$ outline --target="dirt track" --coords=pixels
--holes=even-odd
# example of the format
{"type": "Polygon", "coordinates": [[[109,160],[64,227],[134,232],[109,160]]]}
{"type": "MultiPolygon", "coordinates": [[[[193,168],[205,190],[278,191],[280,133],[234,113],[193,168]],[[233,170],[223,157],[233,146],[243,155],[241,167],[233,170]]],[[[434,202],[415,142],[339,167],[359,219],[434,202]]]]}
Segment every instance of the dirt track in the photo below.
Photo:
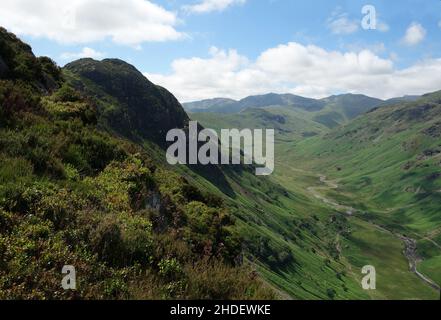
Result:
{"type": "MultiPolygon", "coordinates": [[[[370,221],[365,221],[372,224],[381,230],[389,233],[393,235],[402,241],[403,241],[405,247],[403,253],[407,259],[409,263],[409,267],[411,272],[415,273],[420,279],[430,286],[436,290],[441,291],[441,287],[431,279],[419,272],[417,268],[419,262],[423,260],[418,256],[417,249],[417,240],[401,235],[397,234],[378,225],[370,221]]],[[[338,203],[323,196],[318,190],[336,189],[340,188],[337,183],[332,181],[328,181],[326,176],[320,175],[320,182],[326,186],[320,187],[311,187],[307,188],[308,192],[309,192],[316,198],[320,200],[326,204],[331,206],[335,209],[341,212],[345,212],[350,216],[354,215],[357,211],[356,209],[338,203]]],[[[439,245],[435,243],[437,246],[439,245]]]]}

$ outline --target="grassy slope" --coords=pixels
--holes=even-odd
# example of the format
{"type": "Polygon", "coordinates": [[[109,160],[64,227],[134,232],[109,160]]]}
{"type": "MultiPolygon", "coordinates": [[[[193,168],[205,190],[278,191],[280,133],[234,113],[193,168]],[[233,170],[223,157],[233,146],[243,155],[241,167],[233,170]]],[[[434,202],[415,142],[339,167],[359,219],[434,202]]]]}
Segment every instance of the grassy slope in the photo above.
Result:
{"type": "Polygon", "coordinates": [[[370,219],[383,226],[414,238],[418,241],[420,252],[427,260],[421,264],[422,271],[434,280],[439,280],[440,260],[441,250],[433,243],[424,239],[427,237],[439,244],[439,238],[433,237],[439,232],[441,225],[440,204],[441,196],[440,192],[441,184],[439,177],[441,159],[439,153],[441,142],[439,134],[439,122],[441,117],[440,94],[435,93],[415,102],[382,108],[362,117],[322,138],[313,138],[297,143],[293,143],[290,150],[288,145],[282,154],[286,161],[296,161],[309,170],[318,171],[340,181],[341,188],[338,192],[334,190],[327,192],[329,196],[358,209],[370,219]]]}
{"type": "MultiPolygon", "coordinates": [[[[340,259],[346,263],[345,272],[355,278],[361,280],[361,268],[368,264],[377,266],[378,279],[377,290],[373,292],[367,292],[372,299],[437,299],[437,293],[423,283],[413,274],[409,270],[407,261],[402,253],[403,247],[402,241],[391,235],[380,230],[375,226],[356,217],[348,217],[344,228],[349,232],[344,236],[340,237],[341,254],[340,259]]],[[[289,189],[299,193],[304,192],[310,186],[321,186],[317,175],[298,169],[280,162],[274,178],[289,189]]],[[[327,211],[326,215],[329,220],[337,211],[327,211]]],[[[315,201],[314,197],[305,193],[309,198],[311,204],[315,201]]],[[[347,216],[342,211],[339,216],[347,216]]]]}
{"type": "MultiPolygon", "coordinates": [[[[372,149],[357,141],[348,142],[338,129],[324,139],[320,136],[304,139],[304,132],[314,132],[325,135],[328,130],[321,125],[313,122],[308,112],[274,107],[263,111],[247,110],[238,115],[194,114],[190,116],[200,121],[204,126],[217,129],[225,127],[250,128],[277,128],[277,164],[274,179],[298,198],[286,205],[290,213],[294,216],[312,217],[315,213],[325,224],[335,212],[330,207],[325,207],[307,191],[308,187],[320,184],[316,174],[321,173],[342,179],[343,189],[327,191],[329,197],[334,197],[339,201],[371,211],[378,223],[400,229],[403,224],[401,220],[404,214],[402,210],[385,215],[384,211],[410,201],[410,196],[402,196],[402,192],[396,192],[397,198],[391,197],[390,182],[395,189],[402,188],[402,182],[396,170],[409,160],[409,153],[401,154],[398,150],[404,141],[411,141],[422,128],[417,126],[408,132],[399,132],[381,140],[377,137],[368,137],[379,144],[372,149]],[[370,194],[353,193],[357,185],[369,180],[370,194]],[[271,120],[273,115],[284,115],[284,123],[271,120]],[[356,176],[363,181],[346,185],[345,181],[352,182],[356,176]],[[380,200],[374,206],[372,200],[376,195],[380,200]],[[384,195],[378,190],[389,190],[384,195]],[[340,166],[344,167],[342,171],[335,170],[340,166]]],[[[344,227],[352,231],[348,237],[339,237],[342,250],[339,263],[346,276],[354,279],[348,287],[353,296],[378,299],[436,299],[437,294],[409,271],[407,261],[402,253],[403,243],[391,234],[386,234],[373,225],[356,218],[349,218],[344,227]],[[360,292],[359,284],[361,267],[368,263],[378,266],[379,288],[373,293],[360,292]]],[[[413,231],[434,229],[437,225],[433,218],[439,217],[437,210],[439,206],[430,199],[423,200],[407,215],[414,216],[411,225],[413,231]],[[421,206],[430,210],[428,216],[420,216],[421,206]]],[[[289,270],[283,274],[275,274],[264,268],[263,274],[280,287],[288,291],[308,277],[300,277],[296,270],[289,270]]],[[[312,266],[310,270],[322,281],[327,280],[325,269],[315,260],[305,256],[300,264],[305,267],[312,266]]],[[[435,255],[434,260],[427,260],[420,266],[428,275],[437,280],[436,270],[437,266],[436,251],[430,243],[425,246],[435,255]]],[[[420,178],[433,171],[429,168],[423,168],[410,177],[420,178]]],[[[338,233],[327,226],[322,228],[328,232],[327,239],[336,239],[338,233]]],[[[367,131],[382,125],[374,118],[366,127],[367,131]]],[[[296,248],[297,255],[301,256],[314,246],[296,248]]],[[[348,130],[369,117],[361,117],[346,127],[348,130]]],[[[419,146],[420,151],[436,142],[435,139],[419,146]]],[[[270,233],[275,237],[281,232],[275,228],[271,228],[270,233]]]]}
{"type": "MultiPolygon", "coordinates": [[[[363,236],[375,237],[378,231],[369,226],[346,219],[307,193],[307,187],[318,183],[315,175],[285,167],[286,163],[278,163],[275,179],[255,177],[249,170],[224,169],[223,173],[232,192],[226,197],[222,186],[204,178],[195,170],[186,167],[158,168],[151,163],[162,164],[164,157],[163,151],[137,129],[129,127],[119,133],[142,143],[144,150],[112,135],[95,129],[96,120],[91,101],[79,99],[64,89],[63,93],[41,99],[42,114],[34,115],[32,110],[22,110],[14,125],[21,130],[21,135],[13,141],[9,130],[10,122],[2,123],[1,139],[6,147],[1,157],[2,201],[1,221],[6,231],[1,240],[2,250],[6,247],[8,268],[18,263],[17,276],[43,270],[39,264],[29,264],[19,247],[10,244],[19,241],[31,249],[38,243],[43,247],[35,254],[43,255],[61,265],[63,256],[52,256],[67,240],[74,248],[71,259],[79,260],[83,267],[112,266],[107,273],[92,274],[90,291],[81,291],[82,297],[137,297],[141,298],[164,297],[262,297],[268,294],[256,283],[247,281],[244,271],[219,264],[213,267],[200,262],[195,270],[189,265],[201,259],[199,249],[188,249],[179,234],[184,233],[193,245],[212,243],[216,246],[210,235],[198,227],[201,215],[205,219],[222,210],[180,179],[178,175],[185,175],[193,185],[224,198],[226,205],[236,218],[236,228],[242,236],[247,257],[271,283],[295,298],[304,299],[361,299],[370,297],[360,288],[358,267],[357,251],[367,252],[362,244],[363,236]],[[148,212],[153,228],[164,229],[163,220],[168,214],[175,218],[182,215],[189,224],[165,226],[168,232],[139,233],[137,228],[148,227],[150,222],[139,218],[139,207],[129,202],[130,197],[147,196],[144,191],[159,192],[160,198],[172,197],[171,207],[162,213],[148,212]],[[131,267],[134,256],[145,252],[133,251],[133,236],[137,245],[154,240],[155,246],[141,247],[135,250],[149,250],[152,262],[131,267]],[[121,256],[100,248],[109,235],[106,230],[122,228],[120,240],[117,233],[112,243],[125,248],[121,256]],[[151,169],[156,190],[145,190],[143,184],[127,184],[127,179],[138,179],[138,174],[149,174],[151,169]],[[27,220],[27,212],[34,212],[28,207],[37,200],[41,217],[34,221],[27,220]],[[47,212],[72,211],[71,206],[88,214],[75,211],[72,217],[47,216],[47,212]],[[85,227],[93,224],[99,232],[91,240],[85,227]],[[352,260],[340,249],[348,240],[347,249],[353,251],[352,260]],[[56,232],[56,244],[41,237],[56,232]],[[71,232],[77,234],[78,242],[68,240],[71,232]],[[54,193],[51,187],[68,193],[64,196],[54,193]],[[76,198],[89,198],[84,204],[76,203],[76,198]],[[147,273],[146,277],[138,277],[139,268],[147,273]],[[25,143],[29,136],[36,140],[29,145],[25,143]],[[20,212],[26,218],[11,219],[20,212]],[[19,205],[9,195],[14,191],[19,205]],[[87,247],[93,241],[99,241],[95,247],[87,247]],[[169,275],[180,269],[179,277],[169,275]],[[196,198],[208,205],[192,202],[196,198]],[[224,287],[217,282],[225,278],[224,287]],[[230,283],[238,283],[233,291],[230,283]],[[20,164],[20,171],[11,168],[20,164]],[[14,149],[16,143],[22,143],[21,147],[14,149]],[[93,219],[84,224],[81,219],[93,219]],[[27,196],[42,197],[36,200],[27,196]],[[141,151],[141,156],[132,153],[141,151]]],[[[301,110],[274,107],[263,110],[249,110],[244,113],[244,119],[233,117],[215,118],[218,127],[269,127],[278,129],[277,150],[309,136],[328,132],[326,127],[312,121],[310,113],[301,110]]],[[[125,97],[108,94],[119,88],[118,82],[110,82],[107,89],[65,70],[65,75],[75,86],[83,84],[87,94],[92,94],[105,118],[98,117],[101,128],[108,129],[112,116],[119,113],[130,120],[130,111],[121,102],[125,97]]],[[[419,287],[420,283],[409,278],[406,294],[395,293],[388,286],[379,290],[381,298],[431,297],[430,293],[419,287]]],[[[43,297],[52,294],[46,289],[57,282],[51,280],[53,269],[44,269],[41,283],[28,282],[29,286],[37,285],[37,292],[43,297]]],[[[161,112],[164,91],[149,83],[144,91],[161,112]]],[[[390,254],[394,261],[393,268],[400,267],[405,275],[405,260],[396,252],[400,242],[395,241],[390,254]]],[[[25,296],[28,292],[19,290],[3,281],[3,295],[25,296]]],[[[126,72],[124,62],[108,61],[110,72],[126,72]]],[[[214,220],[213,225],[203,222],[203,229],[218,228],[214,220]]],[[[435,264],[427,259],[424,268],[431,271],[435,264]]],[[[372,251],[371,259],[383,258],[378,252],[372,251]]],[[[134,82],[141,88],[145,86],[139,76],[134,82]]],[[[172,97],[167,97],[171,107],[178,107],[172,97]]],[[[427,256],[434,249],[427,244],[427,256]]],[[[133,101],[142,109],[143,101],[133,101]]],[[[48,69],[51,61],[42,61],[48,69]]],[[[42,77],[35,82],[40,86],[42,77]]],[[[394,241],[384,236],[388,243],[394,241]]],[[[226,248],[233,249],[234,243],[226,248]]]]}
{"type": "MultiPolygon", "coordinates": [[[[296,299],[329,299],[328,290],[335,290],[335,299],[352,299],[367,298],[352,275],[344,275],[345,264],[336,259],[332,241],[337,235],[334,227],[330,228],[327,224],[329,212],[318,203],[313,203],[304,195],[274,189],[274,182],[266,181],[248,174],[244,176],[233,177],[236,182],[231,180],[233,187],[236,191],[236,198],[228,202],[234,208],[233,212],[238,219],[237,223],[241,235],[245,238],[247,250],[253,255],[248,258],[253,260],[259,267],[260,272],[272,283],[296,299]],[[284,251],[292,254],[294,260],[289,259],[285,262],[279,257],[284,251]]],[[[202,180],[201,185],[206,185],[202,180]]]]}
{"type": "MultiPolygon", "coordinates": [[[[202,105],[207,109],[196,109],[192,111],[195,113],[202,113],[202,115],[195,115],[195,118],[213,118],[213,113],[216,115],[221,114],[221,118],[228,119],[234,121],[234,115],[242,113],[249,113],[248,109],[269,109],[273,112],[276,110],[281,111],[297,118],[308,120],[309,124],[319,124],[329,128],[333,128],[346,123],[358,116],[375,108],[386,103],[381,100],[361,95],[350,94],[335,96],[319,100],[305,98],[289,95],[267,94],[269,95],[247,97],[239,102],[232,103],[230,100],[223,105],[222,99],[216,99],[197,102],[194,105],[202,105]]],[[[246,120],[247,117],[241,117],[241,121],[246,120]]]]}
{"type": "Polygon", "coordinates": [[[441,106],[433,103],[433,108],[421,114],[419,120],[415,114],[409,119],[403,118],[414,112],[418,112],[426,102],[420,101],[409,105],[383,108],[358,119],[350,124],[322,138],[315,138],[300,142],[294,146],[296,153],[283,154],[286,159],[311,159],[307,164],[308,168],[313,168],[340,180],[344,192],[355,194],[356,198],[346,200],[354,204],[361,203],[360,210],[369,209],[387,218],[389,224],[404,227],[409,230],[423,235],[441,227],[441,218],[439,210],[441,182],[438,176],[440,169],[441,140],[439,136],[427,133],[429,128],[438,128],[441,115],[441,106]]]}
{"type": "MultiPolygon", "coordinates": [[[[347,264],[336,256],[333,242],[337,234],[338,225],[328,228],[329,215],[334,214],[309,196],[304,189],[296,188],[273,188],[280,183],[270,178],[257,178],[251,175],[235,177],[234,189],[238,191],[238,196],[232,204],[238,207],[238,215],[242,229],[242,234],[251,239],[260,237],[269,239],[274,247],[272,251],[279,252],[288,248],[293,254],[295,260],[280,268],[260,259],[256,262],[261,266],[260,271],[271,282],[295,298],[304,299],[359,299],[368,298],[367,294],[361,290],[357,277],[352,274],[346,274],[347,264]]],[[[306,134],[326,132],[326,127],[306,119],[297,117],[298,111],[282,108],[270,108],[266,110],[260,109],[252,109],[242,112],[239,116],[235,115],[192,114],[190,117],[213,129],[228,128],[276,128],[278,133],[276,143],[281,146],[288,141],[299,140],[306,134]]],[[[311,176],[303,176],[305,184],[314,183],[315,178],[311,176]]],[[[276,167],[276,174],[281,172],[279,163],[276,167]]]]}
{"type": "Polygon", "coordinates": [[[0,155],[0,250],[2,257],[0,268],[0,298],[65,299],[125,299],[199,298],[218,299],[267,298],[273,296],[259,284],[249,278],[249,271],[215,259],[210,264],[203,252],[212,245],[213,252],[218,252],[216,237],[220,236],[226,243],[226,247],[238,253],[237,243],[228,241],[229,218],[223,208],[196,204],[205,201],[199,192],[172,172],[152,164],[151,150],[143,150],[128,142],[96,130],[94,124],[84,124],[82,120],[87,103],[56,102],[49,97],[42,100],[42,105],[49,114],[42,116],[26,113],[16,114],[13,132],[9,125],[0,128],[0,144],[2,148],[0,155]],[[60,269],[65,263],[75,265],[80,281],[78,290],[72,293],[59,290],[60,269]],[[149,204],[151,197],[157,197],[163,204],[161,210],[153,209],[155,205],[149,204]],[[209,281],[205,278],[209,272],[209,281]]]}
{"type": "MultiPolygon", "coordinates": [[[[142,147],[96,126],[100,115],[96,107],[96,100],[82,95],[64,82],[58,69],[50,59],[36,59],[30,49],[14,36],[0,28],[0,58],[7,67],[0,76],[0,299],[168,299],[172,298],[205,299],[266,299],[275,297],[259,280],[251,276],[252,270],[235,262],[241,251],[240,238],[234,230],[233,219],[219,198],[201,191],[172,170],[167,170],[157,158],[157,148],[142,147]],[[75,265],[78,284],[76,291],[60,290],[61,270],[64,265],[75,265]]],[[[161,99],[168,95],[161,89],[152,91],[161,99]]],[[[173,105],[159,104],[167,111],[173,105]]]]}
{"type": "MultiPolygon", "coordinates": [[[[255,177],[250,169],[224,167],[217,173],[225,176],[225,182],[221,185],[208,178],[204,178],[197,169],[177,166],[168,168],[187,177],[188,180],[202,189],[223,197],[230,211],[237,218],[236,225],[239,232],[244,239],[244,248],[247,253],[247,260],[254,262],[261,273],[265,274],[270,281],[290,295],[300,299],[339,298],[344,299],[365,297],[352,278],[341,275],[344,266],[335,260],[329,246],[322,240],[335,235],[328,236],[328,232],[325,228],[326,220],[320,221],[311,218],[309,210],[315,210],[318,214],[324,210],[321,206],[313,207],[306,205],[307,199],[303,196],[288,192],[271,180],[255,177]],[[226,195],[223,186],[228,186],[232,191],[226,195]]],[[[88,93],[99,98],[100,108],[106,110],[118,105],[118,100],[90,79],[85,79],[69,69],[64,71],[71,83],[80,88],[85,84],[88,93]]],[[[259,126],[268,126],[273,123],[278,123],[281,131],[286,134],[286,139],[291,139],[291,135],[302,136],[303,131],[290,132],[289,127],[298,127],[305,120],[292,118],[280,119],[285,115],[275,117],[264,110],[250,110],[252,116],[260,121],[259,126]],[[282,120],[288,120],[285,124],[282,120]]],[[[156,161],[163,162],[165,156],[163,150],[154,146],[137,132],[133,132],[133,137],[147,148],[156,161]]],[[[317,124],[316,129],[320,132],[326,129],[317,124]]],[[[306,129],[310,129],[310,125],[302,125],[306,129]]],[[[220,128],[226,123],[219,123],[220,128]]],[[[105,122],[101,125],[106,126],[105,122]]]]}

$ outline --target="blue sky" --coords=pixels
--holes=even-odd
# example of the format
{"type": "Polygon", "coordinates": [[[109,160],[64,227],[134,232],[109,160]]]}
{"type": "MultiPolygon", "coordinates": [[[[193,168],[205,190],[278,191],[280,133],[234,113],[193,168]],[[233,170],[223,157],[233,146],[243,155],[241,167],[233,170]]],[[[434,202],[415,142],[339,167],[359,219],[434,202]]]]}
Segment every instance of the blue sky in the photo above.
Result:
{"type": "Polygon", "coordinates": [[[19,35],[32,45],[36,54],[50,56],[61,65],[80,57],[91,56],[98,59],[116,57],[132,63],[150,79],[168,88],[183,101],[223,96],[235,98],[269,92],[290,92],[306,96],[319,97],[342,92],[362,93],[383,98],[406,94],[418,94],[441,89],[441,23],[441,0],[312,0],[304,1],[280,0],[89,0],[85,6],[85,0],[58,1],[40,0],[7,0],[0,3],[0,24],[19,35]],[[364,30],[361,26],[364,5],[374,5],[377,18],[377,30],[364,30]],[[67,17],[65,22],[60,16],[67,17]]]}

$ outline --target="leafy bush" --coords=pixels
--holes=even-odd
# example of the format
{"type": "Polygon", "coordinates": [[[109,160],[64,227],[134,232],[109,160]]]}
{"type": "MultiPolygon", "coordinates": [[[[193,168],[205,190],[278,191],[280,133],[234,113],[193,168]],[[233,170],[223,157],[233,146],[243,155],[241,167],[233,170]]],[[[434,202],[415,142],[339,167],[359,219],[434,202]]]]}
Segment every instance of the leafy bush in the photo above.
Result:
{"type": "Polygon", "coordinates": [[[169,281],[173,281],[177,280],[181,278],[183,274],[183,271],[181,266],[178,261],[174,258],[172,259],[164,259],[160,261],[158,265],[159,271],[159,275],[169,281]]]}
{"type": "Polygon", "coordinates": [[[190,270],[188,270],[189,274],[186,295],[186,299],[197,299],[218,300],[227,297],[233,300],[237,299],[256,300],[264,300],[275,299],[275,295],[270,289],[266,288],[263,283],[256,279],[257,274],[245,267],[237,268],[233,268],[225,265],[218,261],[201,260],[190,270]]]}
{"type": "Polygon", "coordinates": [[[22,158],[0,158],[0,184],[4,184],[13,182],[14,183],[26,181],[30,179],[33,175],[33,167],[31,163],[27,160],[22,158]]]}
{"type": "Polygon", "coordinates": [[[231,262],[239,255],[239,244],[234,240],[235,236],[228,228],[232,223],[231,219],[224,209],[218,209],[210,208],[205,204],[198,202],[190,202],[186,207],[186,215],[188,223],[188,227],[186,231],[186,236],[192,244],[196,251],[208,257],[216,257],[223,258],[231,262]]]}
{"type": "Polygon", "coordinates": [[[83,100],[81,95],[74,89],[69,85],[65,83],[64,83],[51,97],[54,102],[79,102],[83,100]]]}
{"type": "MultiPolygon", "coordinates": [[[[116,299],[139,298],[266,298],[272,296],[246,269],[235,265],[235,259],[240,255],[241,241],[233,230],[234,221],[223,205],[222,199],[201,191],[178,174],[154,165],[155,149],[147,149],[98,128],[99,113],[92,97],[87,97],[63,82],[59,69],[49,58],[35,58],[30,48],[0,27],[0,55],[2,64],[0,87],[0,299],[116,299]],[[61,270],[64,265],[74,265],[79,276],[76,291],[60,290],[61,270]]],[[[186,122],[186,118],[177,101],[162,89],[148,86],[149,93],[142,93],[143,99],[135,101],[139,112],[145,112],[145,98],[154,95],[154,107],[162,112],[165,103],[182,111],[170,124],[186,122]]],[[[124,97],[123,83],[110,84],[124,97]]],[[[124,122],[132,133],[131,122],[124,122]]],[[[140,75],[135,83],[146,80],[140,75]]],[[[141,121],[134,129],[140,129],[141,121]]],[[[123,110],[119,104],[116,109],[123,110]]]]}
{"type": "Polygon", "coordinates": [[[41,111],[40,98],[30,86],[22,82],[16,82],[0,80],[0,96],[1,116],[9,119],[18,113],[28,111],[41,111]]]}
{"type": "Polygon", "coordinates": [[[12,228],[13,220],[13,215],[10,213],[5,212],[5,211],[0,208],[0,232],[5,233],[11,229],[12,228]]]}
{"type": "Polygon", "coordinates": [[[145,219],[140,217],[118,217],[114,215],[108,215],[100,219],[97,226],[92,226],[90,232],[90,241],[93,251],[98,253],[99,260],[107,263],[111,266],[130,266],[139,263],[146,265],[151,261],[152,247],[153,247],[151,223],[145,219]]]}
{"type": "Polygon", "coordinates": [[[100,260],[105,262],[113,266],[119,265],[123,265],[123,258],[122,254],[124,246],[123,241],[121,229],[119,225],[119,221],[113,216],[105,216],[100,222],[92,231],[90,236],[91,246],[93,251],[97,253],[100,260]]]}

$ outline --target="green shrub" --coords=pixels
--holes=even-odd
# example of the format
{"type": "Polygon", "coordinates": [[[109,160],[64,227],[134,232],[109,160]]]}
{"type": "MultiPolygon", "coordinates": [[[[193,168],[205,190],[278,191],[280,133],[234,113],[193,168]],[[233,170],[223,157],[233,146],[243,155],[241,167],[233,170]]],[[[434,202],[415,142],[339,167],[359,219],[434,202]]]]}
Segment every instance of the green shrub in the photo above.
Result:
{"type": "Polygon", "coordinates": [[[159,275],[166,279],[168,281],[175,281],[181,278],[183,274],[183,271],[181,266],[178,261],[174,258],[172,259],[164,259],[160,261],[158,265],[159,271],[159,275]]]}
{"type": "Polygon", "coordinates": [[[270,300],[275,299],[274,293],[256,278],[257,274],[245,267],[235,268],[227,266],[220,261],[216,260],[210,262],[207,260],[201,260],[193,266],[188,266],[187,273],[188,282],[185,294],[185,299],[222,300],[226,298],[233,300],[237,299],[254,300],[270,300]]]}
{"type": "Polygon", "coordinates": [[[6,212],[0,208],[0,232],[3,233],[9,232],[12,229],[13,225],[13,218],[12,214],[6,212]]]}
{"type": "Polygon", "coordinates": [[[70,86],[68,84],[64,83],[51,97],[53,101],[58,102],[77,102],[82,101],[82,98],[80,94],[74,89],[70,86]]]}
{"type": "Polygon", "coordinates": [[[122,237],[124,248],[125,264],[129,265],[133,265],[137,263],[144,265],[148,264],[152,259],[153,244],[152,233],[152,223],[143,217],[135,216],[131,217],[125,218],[122,233],[122,237]]]}
{"type": "Polygon", "coordinates": [[[221,257],[230,262],[234,261],[240,253],[240,246],[235,235],[233,235],[228,227],[232,225],[232,220],[229,214],[223,209],[209,208],[206,204],[198,202],[190,202],[185,208],[186,218],[188,222],[188,226],[186,229],[186,237],[192,244],[197,252],[201,253],[205,256],[210,256],[221,257]]]}
{"type": "Polygon", "coordinates": [[[328,288],[327,291],[327,295],[329,299],[334,300],[337,294],[337,293],[334,289],[330,288],[328,288]]]}
{"type": "Polygon", "coordinates": [[[14,182],[12,183],[17,183],[27,181],[32,178],[33,172],[33,167],[31,163],[25,159],[21,158],[4,158],[0,157],[0,184],[4,184],[14,182]]]}
{"type": "MultiPolygon", "coordinates": [[[[147,144],[141,146],[98,128],[98,116],[101,124],[122,125],[116,131],[132,136],[135,132],[157,136],[138,116],[136,124],[123,118],[133,111],[140,116],[145,113],[145,102],[129,94],[130,99],[135,98],[136,110],[129,110],[120,104],[128,95],[123,82],[115,85],[121,95],[114,98],[103,92],[106,97],[88,97],[78,93],[62,79],[59,68],[48,58],[35,58],[30,47],[0,27],[0,57],[7,67],[1,70],[0,91],[0,299],[124,299],[136,297],[161,298],[264,298],[265,294],[248,270],[232,267],[241,250],[241,241],[232,230],[234,220],[223,206],[222,199],[196,188],[183,175],[154,166],[157,149],[147,144]],[[74,265],[78,275],[77,291],[65,291],[60,288],[61,270],[64,265],[74,265]],[[96,103],[107,108],[111,105],[121,117],[108,119],[95,107],[96,103]]],[[[154,97],[142,90],[159,111],[165,111],[163,102],[174,108],[172,114],[179,116],[171,122],[186,124],[186,117],[177,101],[161,89],[154,97]]],[[[141,85],[146,81],[141,75],[135,83],[141,85]]],[[[64,74],[79,81],[72,72],[64,74]]],[[[159,119],[160,112],[152,116],[159,119]]]]}
{"type": "Polygon", "coordinates": [[[97,227],[93,226],[90,234],[92,250],[97,253],[100,259],[112,266],[130,266],[139,263],[147,265],[151,259],[152,249],[153,243],[152,238],[151,223],[140,217],[129,217],[119,218],[115,215],[108,215],[99,220],[97,227]]]}
{"type": "Polygon", "coordinates": [[[18,115],[19,113],[27,111],[41,111],[40,96],[36,94],[33,88],[26,84],[22,82],[14,82],[10,81],[0,80],[0,107],[2,118],[4,117],[10,119],[18,115]]]}
{"type": "Polygon", "coordinates": [[[105,216],[99,223],[92,231],[90,237],[91,237],[90,241],[93,252],[97,253],[100,260],[105,262],[111,265],[122,265],[123,240],[120,226],[118,221],[115,216],[105,216]]]}

